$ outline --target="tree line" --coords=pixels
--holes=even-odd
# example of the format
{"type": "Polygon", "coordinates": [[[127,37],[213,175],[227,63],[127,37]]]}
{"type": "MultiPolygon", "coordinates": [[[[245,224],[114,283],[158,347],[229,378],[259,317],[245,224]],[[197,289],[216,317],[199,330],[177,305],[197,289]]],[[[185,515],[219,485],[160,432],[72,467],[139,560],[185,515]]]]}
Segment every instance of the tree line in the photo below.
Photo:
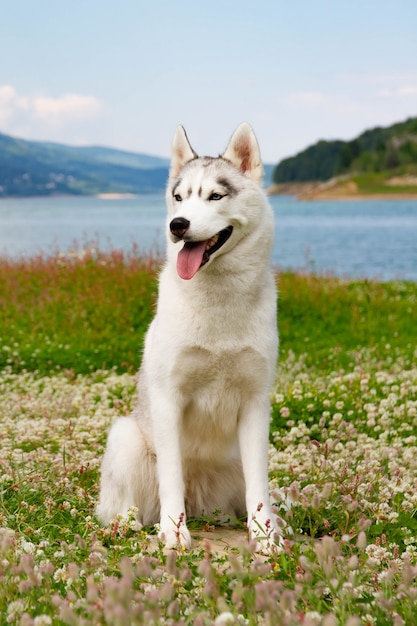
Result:
{"type": "Polygon", "coordinates": [[[335,140],[329,141],[321,140],[294,156],[282,160],[275,168],[273,172],[273,182],[277,184],[287,182],[322,181],[344,174],[362,172],[379,172],[387,170],[394,170],[402,166],[415,166],[417,173],[417,117],[385,128],[378,127],[366,131],[356,138],[350,141],[335,140]]]}

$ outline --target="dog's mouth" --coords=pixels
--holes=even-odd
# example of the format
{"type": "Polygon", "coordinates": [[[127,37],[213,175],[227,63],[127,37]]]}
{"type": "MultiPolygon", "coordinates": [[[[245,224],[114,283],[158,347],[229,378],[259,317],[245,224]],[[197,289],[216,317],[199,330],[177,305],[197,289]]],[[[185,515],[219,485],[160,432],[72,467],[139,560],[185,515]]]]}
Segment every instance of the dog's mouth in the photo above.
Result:
{"type": "Polygon", "coordinates": [[[200,268],[208,262],[211,255],[222,247],[230,237],[233,230],[233,226],[229,226],[222,230],[209,239],[204,241],[192,242],[186,242],[178,254],[177,261],[177,272],[182,279],[188,280],[192,278],[200,268]]]}

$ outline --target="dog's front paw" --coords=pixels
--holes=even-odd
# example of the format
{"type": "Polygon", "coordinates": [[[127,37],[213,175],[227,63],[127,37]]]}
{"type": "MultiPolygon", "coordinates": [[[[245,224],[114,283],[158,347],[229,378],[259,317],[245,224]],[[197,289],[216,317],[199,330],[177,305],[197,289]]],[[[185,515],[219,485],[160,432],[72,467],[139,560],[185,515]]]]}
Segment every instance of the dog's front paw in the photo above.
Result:
{"type": "Polygon", "coordinates": [[[170,549],[179,548],[190,549],[192,541],[191,536],[185,523],[185,522],[180,519],[177,523],[174,520],[170,519],[165,522],[161,522],[158,534],[159,539],[165,544],[165,548],[170,549]]]}
{"type": "Polygon", "coordinates": [[[265,554],[271,554],[283,551],[284,545],[284,541],[281,532],[274,519],[271,514],[271,517],[257,516],[253,516],[251,520],[248,523],[249,539],[256,541],[256,546],[255,551],[265,554]]]}

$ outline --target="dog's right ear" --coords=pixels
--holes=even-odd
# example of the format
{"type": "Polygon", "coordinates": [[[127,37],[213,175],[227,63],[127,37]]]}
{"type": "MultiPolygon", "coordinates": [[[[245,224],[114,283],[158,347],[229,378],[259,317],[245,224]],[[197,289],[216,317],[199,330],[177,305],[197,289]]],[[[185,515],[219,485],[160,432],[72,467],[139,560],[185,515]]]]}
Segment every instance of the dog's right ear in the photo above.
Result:
{"type": "Polygon", "coordinates": [[[185,130],[182,126],[178,126],[173,139],[171,160],[170,175],[171,179],[177,177],[183,166],[189,161],[198,157],[198,156],[192,148],[188,140],[185,130]]]}

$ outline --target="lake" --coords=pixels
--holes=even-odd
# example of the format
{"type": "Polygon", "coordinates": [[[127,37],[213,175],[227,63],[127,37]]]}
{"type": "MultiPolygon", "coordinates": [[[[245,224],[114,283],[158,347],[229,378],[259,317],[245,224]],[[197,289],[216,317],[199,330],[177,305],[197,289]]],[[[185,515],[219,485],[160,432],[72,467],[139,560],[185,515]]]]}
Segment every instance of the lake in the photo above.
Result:
{"type": "MultiPolygon", "coordinates": [[[[417,281],[417,200],[389,200],[299,201],[291,196],[276,196],[269,198],[275,212],[275,244],[273,252],[273,264],[279,269],[309,269],[321,273],[330,273],[344,277],[376,278],[381,280],[402,279],[417,281]]],[[[165,209],[163,193],[154,195],[144,195],[129,199],[105,200],[93,197],[74,197],[7,199],[0,200],[0,253],[13,257],[32,255],[42,250],[48,253],[57,248],[64,251],[72,247],[77,240],[79,244],[96,239],[103,250],[110,247],[129,249],[134,242],[144,251],[155,248],[162,252],[165,246],[164,239],[165,209]]]]}

